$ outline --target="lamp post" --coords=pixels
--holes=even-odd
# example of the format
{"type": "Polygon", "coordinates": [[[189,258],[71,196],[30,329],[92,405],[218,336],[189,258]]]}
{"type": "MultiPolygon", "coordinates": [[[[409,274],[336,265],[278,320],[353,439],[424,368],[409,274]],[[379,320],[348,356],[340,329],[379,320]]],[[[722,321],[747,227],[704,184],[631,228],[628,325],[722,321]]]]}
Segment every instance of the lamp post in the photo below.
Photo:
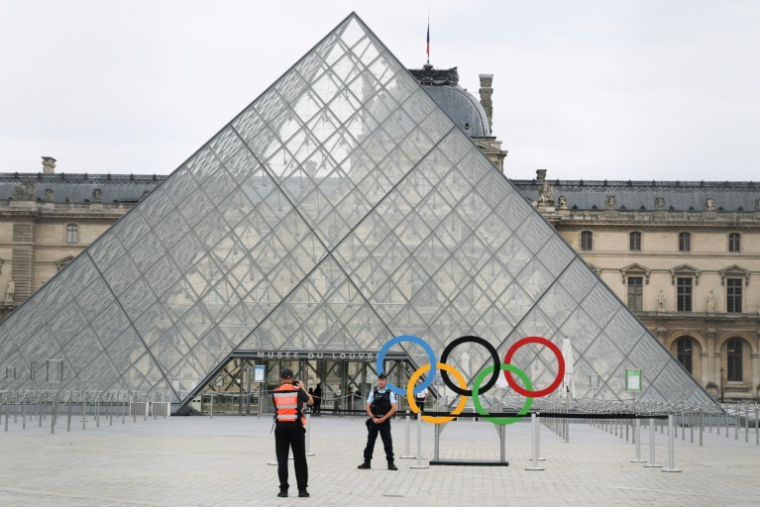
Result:
{"type": "Polygon", "coordinates": [[[724,399],[724,374],[725,370],[721,366],[720,373],[720,392],[721,390],[720,402],[723,403],[724,399]]]}

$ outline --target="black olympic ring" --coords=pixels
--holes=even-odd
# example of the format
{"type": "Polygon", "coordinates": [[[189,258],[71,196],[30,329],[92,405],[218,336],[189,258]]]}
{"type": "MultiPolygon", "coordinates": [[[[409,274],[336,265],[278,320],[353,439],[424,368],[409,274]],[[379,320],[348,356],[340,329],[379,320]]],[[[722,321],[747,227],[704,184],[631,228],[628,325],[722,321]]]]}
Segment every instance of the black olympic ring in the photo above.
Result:
{"type": "MultiPolygon", "coordinates": [[[[473,336],[463,336],[453,341],[447,345],[441,357],[441,363],[446,363],[449,355],[454,348],[463,343],[477,343],[485,347],[492,356],[495,366],[493,373],[490,379],[480,390],[481,394],[486,392],[492,388],[496,383],[500,373],[501,361],[495,348],[487,341],[481,337],[473,336]]],[[[465,390],[460,388],[451,381],[446,371],[441,369],[441,376],[444,384],[458,394],[465,396],[472,396],[473,390],[465,390]]]]}

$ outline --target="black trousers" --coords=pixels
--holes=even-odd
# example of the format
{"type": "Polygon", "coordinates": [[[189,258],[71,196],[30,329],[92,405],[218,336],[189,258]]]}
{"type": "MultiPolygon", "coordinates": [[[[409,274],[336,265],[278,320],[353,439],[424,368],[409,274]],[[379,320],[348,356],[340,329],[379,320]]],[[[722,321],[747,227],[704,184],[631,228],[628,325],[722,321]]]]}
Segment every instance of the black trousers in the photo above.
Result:
{"type": "Polygon", "coordinates": [[[294,459],[295,471],[297,486],[299,490],[307,488],[308,478],[308,469],[306,457],[305,440],[305,429],[300,422],[277,422],[275,430],[275,435],[276,453],[278,464],[278,473],[280,484],[280,488],[285,489],[289,488],[288,479],[288,455],[291,448],[294,459]]]}
{"type": "Polygon", "coordinates": [[[366,447],[364,451],[364,457],[365,461],[369,461],[372,459],[375,443],[379,432],[383,442],[387,461],[391,464],[394,460],[391,430],[391,420],[389,419],[380,424],[375,424],[372,419],[368,419],[366,424],[368,428],[368,439],[366,447]]]}

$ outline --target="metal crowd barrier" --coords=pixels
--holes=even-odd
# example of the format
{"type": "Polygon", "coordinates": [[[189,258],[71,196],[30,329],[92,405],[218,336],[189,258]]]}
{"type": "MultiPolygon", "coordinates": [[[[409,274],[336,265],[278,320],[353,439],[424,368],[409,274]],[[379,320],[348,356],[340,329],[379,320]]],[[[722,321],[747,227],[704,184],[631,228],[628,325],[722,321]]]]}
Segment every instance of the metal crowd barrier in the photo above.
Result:
{"type": "Polygon", "coordinates": [[[127,414],[132,415],[132,419],[135,423],[139,414],[145,422],[151,414],[155,421],[160,415],[163,419],[171,414],[171,405],[169,393],[144,393],[128,391],[73,391],[25,390],[23,391],[0,391],[0,420],[4,417],[3,427],[5,432],[17,429],[26,430],[28,421],[31,425],[36,422],[40,429],[49,418],[50,426],[50,433],[54,435],[62,412],[66,419],[66,431],[71,432],[72,420],[75,416],[81,417],[82,430],[86,430],[89,422],[99,429],[102,417],[108,421],[109,426],[113,426],[114,418],[121,419],[122,424],[126,424],[127,414]]]}

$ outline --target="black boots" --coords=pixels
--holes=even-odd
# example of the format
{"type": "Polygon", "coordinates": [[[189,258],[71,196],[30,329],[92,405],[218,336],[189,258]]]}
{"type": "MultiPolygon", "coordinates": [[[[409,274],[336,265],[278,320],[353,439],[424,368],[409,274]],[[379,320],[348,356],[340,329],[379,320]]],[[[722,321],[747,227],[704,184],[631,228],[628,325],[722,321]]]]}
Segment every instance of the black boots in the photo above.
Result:
{"type": "MultiPolygon", "coordinates": [[[[310,495],[306,489],[307,488],[299,488],[298,497],[310,497],[310,495]]],[[[280,491],[277,496],[280,497],[288,497],[288,490],[286,489],[281,488],[280,491]]]]}
{"type": "MultiPolygon", "coordinates": [[[[356,468],[365,470],[371,468],[370,463],[370,461],[365,460],[363,464],[360,465],[356,468]]],[[[388,470],[395,471],[399,470],[398,469],[392,461],[388,461],[388,470]]]]}

